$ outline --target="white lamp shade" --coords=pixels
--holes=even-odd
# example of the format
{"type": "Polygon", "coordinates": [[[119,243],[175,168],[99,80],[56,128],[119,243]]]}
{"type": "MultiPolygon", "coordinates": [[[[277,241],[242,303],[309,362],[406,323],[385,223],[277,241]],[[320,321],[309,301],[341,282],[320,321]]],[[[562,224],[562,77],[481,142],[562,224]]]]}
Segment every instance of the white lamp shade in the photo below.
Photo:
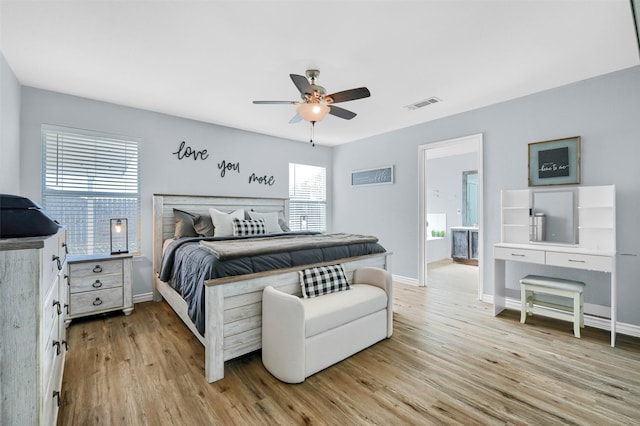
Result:
{"type": "Polygon", "coordinates": [[[330,109],[327,105],[320,103],[304,103],[299,106],[296,111],[304,120],[311,122],[318,122],[322,120],[328,113],[330,109]]]}

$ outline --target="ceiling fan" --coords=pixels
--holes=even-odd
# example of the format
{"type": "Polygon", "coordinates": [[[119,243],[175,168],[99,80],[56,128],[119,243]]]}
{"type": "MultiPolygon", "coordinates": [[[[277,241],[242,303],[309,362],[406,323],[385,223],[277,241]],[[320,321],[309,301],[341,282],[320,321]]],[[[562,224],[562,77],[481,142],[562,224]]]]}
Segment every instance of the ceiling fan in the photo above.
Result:
{"type": "Polygon", "coordinates": [[[305,120],[312,123],[312,133],[311,142],[313,145],[313,128],[316,122],[320,121],[328,114],[347,120],[354,118],[357,114],[334,104],[369,97],[371,92],[365,87],[361,87],[333,93],[327,95],[324,87],[316,84],[316,80],[321,72],[316,69],[310,69],[305,72],[306,77],[301,75],[294,74],[290,74],[290,77],[300,93],[302,101],[253,101],[254,104],[291,104],[298,105],[296,115],[288,122],[292,124],[305,120]]]}

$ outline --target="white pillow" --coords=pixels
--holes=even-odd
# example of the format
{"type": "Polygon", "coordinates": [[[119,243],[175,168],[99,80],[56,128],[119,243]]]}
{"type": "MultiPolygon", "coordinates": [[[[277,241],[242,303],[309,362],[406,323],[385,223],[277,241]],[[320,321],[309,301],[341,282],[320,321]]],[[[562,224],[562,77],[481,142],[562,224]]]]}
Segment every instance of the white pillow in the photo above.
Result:
{"type": "Polygon", "coordinates": [[[214,208],[209,208],[209,212],[214,226],[214,237],[228,237],[233,236],[233,218],[244,220],[244,209],[240,209],[236,210],[229,214],[220,211],[214,208]]]}
{"type": "Polygon", "coordinates": [[[248,214],[252,220],[256,220],[263,219],[266,226],[266,230],[267,234],[278,233],[283,232],[278,222],[278,213],[276,212],[263,213],[259,212],[249,211],[248,214]]]}

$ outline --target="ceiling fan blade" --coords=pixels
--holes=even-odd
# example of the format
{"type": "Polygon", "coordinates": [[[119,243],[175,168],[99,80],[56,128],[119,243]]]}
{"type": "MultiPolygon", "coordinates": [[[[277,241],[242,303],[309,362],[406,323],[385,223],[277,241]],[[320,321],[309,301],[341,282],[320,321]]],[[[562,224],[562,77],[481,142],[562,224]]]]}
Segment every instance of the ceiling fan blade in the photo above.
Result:
{"type": "Polygon", "coordinates": [[[302,116],[301,116],[298,114],[296,114],[289,122],[289,124],[294,124],[300,122],[302,120],[302,116]]]}
{"type": "Polygon", "coordinates": [[[325,98],[331,98],[333,103],[338,103],[369,97],[371,92],[365,87],[358,88],[337,92],[326,96],[325,98]]]}
{"type": "Polygon", "coordinates": [[[309,82],[305,76],[293,74],[290,74],[290,77],[295,85],[298,89],[302,95],[307,94],[313,94],[313,90],[310,85],[309,82]]]}
{"type": "Polygon", "coordinates": [[[329,114],[348,120],[354,118],[357,114],[353,112],[340,107],[338,107],[334,105],[329,105],[330,110],[329,114]]]}
{"type": "Polygon", "coordinates": [[[294,101],[253,101],[254,104],[296,104],[300,102],[294,101]]]}

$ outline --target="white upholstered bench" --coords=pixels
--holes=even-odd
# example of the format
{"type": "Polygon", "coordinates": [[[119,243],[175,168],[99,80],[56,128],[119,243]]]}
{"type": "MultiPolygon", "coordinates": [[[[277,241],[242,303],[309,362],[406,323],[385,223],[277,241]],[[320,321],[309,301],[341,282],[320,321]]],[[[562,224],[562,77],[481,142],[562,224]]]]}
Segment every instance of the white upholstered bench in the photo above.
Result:
{"type": "Polygon", "coordinates": [[[393,329],[393,297],[391,276],[389,272],[380,268],[363,267],[355,270],[350,290],[333,293],[311,298],[302,298],[282,292],[269,285],[264,289],[262,303],[262,360],[265,367],[272,375],[284,382],[291,383],[302,383],[305,378],[342,360],[392,335],[393,329]]]}
{"type": "Polygon", "coordinates": [[[584,291],[585,283],[578,281],[535,275],[528,275],[520,280],[521,286],[521,323],[525,323],[527,315],[538,314],[558,319],[572,321],[574,326],[574,333],[575,337],[580,338],[580,328],[584,326],[584,291]],[[536,293],[542,293],[570,298],[574,301],[571,307],[543,301],[536,298],[536,293]],[[546,309],[541,309],[537,306],[552,308],[552,310],[546,309]]]}

